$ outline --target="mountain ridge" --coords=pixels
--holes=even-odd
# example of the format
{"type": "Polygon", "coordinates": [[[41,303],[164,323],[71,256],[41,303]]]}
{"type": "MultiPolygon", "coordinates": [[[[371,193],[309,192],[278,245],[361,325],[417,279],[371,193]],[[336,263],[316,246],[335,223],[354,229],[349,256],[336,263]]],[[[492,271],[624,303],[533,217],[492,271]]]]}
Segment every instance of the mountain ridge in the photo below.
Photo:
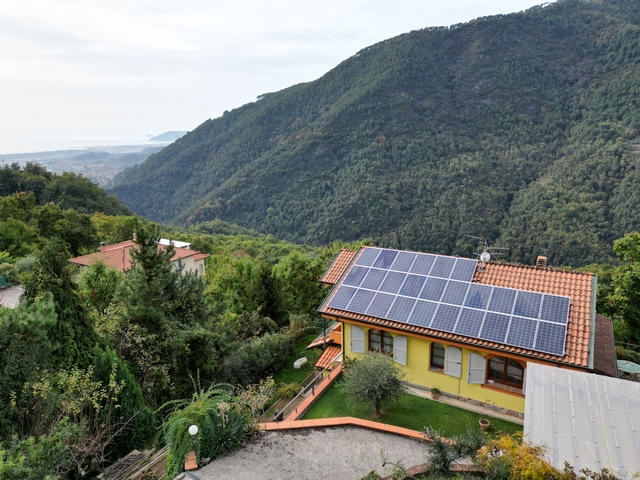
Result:
{"type": "Polygon", "coordinates": [[[118,178],[113,192],[135,211],[156,221],[189,225],[218,218],[293,241],[317,244],[371,237],[380,245],[450,254],[472,255],[473,245],[465,235],[485,236],[510,249],[510,260],[532,263],[537,255],[546,254],[554,265],[578,265],[611,259],[610,243],[635,226],[640,199],[636,193],[638,160],[632,143],[640,136],[635,94],[640,85],[640,8],[629,0],[607,1],[602,4],[568,0],[514,14],[487,17],[447,28],[430,28],[407,33],[363,49],[315,81],[260,96],[258,100],[208,121],[118,178]]]}

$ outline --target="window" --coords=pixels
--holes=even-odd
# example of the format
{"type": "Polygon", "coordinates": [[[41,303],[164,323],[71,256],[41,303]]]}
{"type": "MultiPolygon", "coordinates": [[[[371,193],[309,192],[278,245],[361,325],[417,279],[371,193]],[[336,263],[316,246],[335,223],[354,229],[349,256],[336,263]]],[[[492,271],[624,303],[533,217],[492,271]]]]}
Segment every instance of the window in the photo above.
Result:
{"type": "Polygon", "coordinates": [[[497,383],[513,386],[519,388],[523,388],[524,368],[521,364],[514,360],[497,356],[490,358],[487,378],[496,382],[497,383]]]}
{"type": "Polygon", "coordinates": [[[445,363],[445,349],[443,345],[439,343],[431,343],[431,351],[430,366],[431,368],[444,369],[445,363]]]}
{"type": "Polygon", "coordinates": [[[393,354],[393,347],[394,343],[392,335],[390,333],[376,329],[369,329],[369,351],[376,351],[391,355],[393,354]]]}

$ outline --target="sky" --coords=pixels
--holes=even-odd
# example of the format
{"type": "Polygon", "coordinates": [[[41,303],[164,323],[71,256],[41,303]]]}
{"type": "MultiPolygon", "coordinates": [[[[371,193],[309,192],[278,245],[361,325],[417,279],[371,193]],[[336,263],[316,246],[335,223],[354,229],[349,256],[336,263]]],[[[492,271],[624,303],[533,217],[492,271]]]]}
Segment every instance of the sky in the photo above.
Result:
{"type": "Polygon", "coordinates": [[[432,26],[446,26],[484,16],[521,11],[543,2],[539,0],[397,0],[393,2],[378,0],[231,0],[18,0],[3,2],[0,14],[0,154],[32,151],[38,147],[107,140],[142,139],[171,130],[192,130],[208,119],[255,100],[259,95],[317,79],[341,62],[369,45],[410,31],[432,26]]]}

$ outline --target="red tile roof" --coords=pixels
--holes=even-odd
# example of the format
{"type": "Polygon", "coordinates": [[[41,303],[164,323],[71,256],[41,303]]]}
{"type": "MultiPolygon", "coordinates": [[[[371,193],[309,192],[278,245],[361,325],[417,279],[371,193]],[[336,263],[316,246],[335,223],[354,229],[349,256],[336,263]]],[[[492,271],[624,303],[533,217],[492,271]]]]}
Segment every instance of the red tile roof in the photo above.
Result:
{"type": "MultiPolygon", "coordinates": [[[[319,312],[329,318],[339,318],[350,319],[446,340],[476,346],[583,368],[591,368],[589,360],[591,329],[594,276],[589,273],[508,264],[486,263],[482,271],[477,269],[472,282],[566,296],[570,297],[570,307],[564,356],[558,356],[484,340],[383,319],[344,311],[328,307],[329,300],[337,289],[333,290],[319,312]]],[[[340,278],[349,265],[341,262],[340,266],[332,266],[326,271],[332,273],[332,278],[340,278]]]]}
{"type": "Polygon", "coordinates": [[[330,285],[334,285],[339,279],[342,274],[347,268],[358,251],[342,249],[336,256],[331,264],[322,277],[320,281],[325,284],[330,285]]]}
{"type": "MultiPolygon", "coordinates": [[[[99,247],[99,252],[69,259],[69,262],[83,266],[87,266],[99,261],[105,263],[107,267],[125,271],[130,269],[132,260],[130,253],[131,249],[135,247],[135,242],[129,240],[115,244],[107,245],[99,247]]],[[[174,254],[171,259],[172,262],[193,256],[195,261],[209,257],[209,255],[194,250],[174,247],[174,254]]],[[[158,245],[158,248],[165,249],[165,245],[158,245]]]]}
{"type": "Polygon", "coordinates": [[[315,363],[315,367],[323,369],[328,367],[332,362],[339,354],[341,351],[341,346],[331,344],[333,345],[328,345],[324,351],[315,363]]]}

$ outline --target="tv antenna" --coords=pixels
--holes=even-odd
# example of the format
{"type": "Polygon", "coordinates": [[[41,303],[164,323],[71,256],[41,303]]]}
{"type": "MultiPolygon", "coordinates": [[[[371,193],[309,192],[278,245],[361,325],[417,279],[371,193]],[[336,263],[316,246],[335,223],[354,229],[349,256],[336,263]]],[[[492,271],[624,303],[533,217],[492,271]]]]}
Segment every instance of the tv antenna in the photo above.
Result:
{"type": "Polygon", "coordinates": [[[468,235],[465,235],[466,237],[474,239],[481,243],[483,247],[483,251],[479,253],[474,253],[474,255],[478,256],[480,261],[482,262],[482,269],[484,266],[484,264],[488,263],[493,257],[497,257],[505,254],[508,248],[504,247],[493,247],[489,246],[488,237],[480,237],[468,235]]]}

